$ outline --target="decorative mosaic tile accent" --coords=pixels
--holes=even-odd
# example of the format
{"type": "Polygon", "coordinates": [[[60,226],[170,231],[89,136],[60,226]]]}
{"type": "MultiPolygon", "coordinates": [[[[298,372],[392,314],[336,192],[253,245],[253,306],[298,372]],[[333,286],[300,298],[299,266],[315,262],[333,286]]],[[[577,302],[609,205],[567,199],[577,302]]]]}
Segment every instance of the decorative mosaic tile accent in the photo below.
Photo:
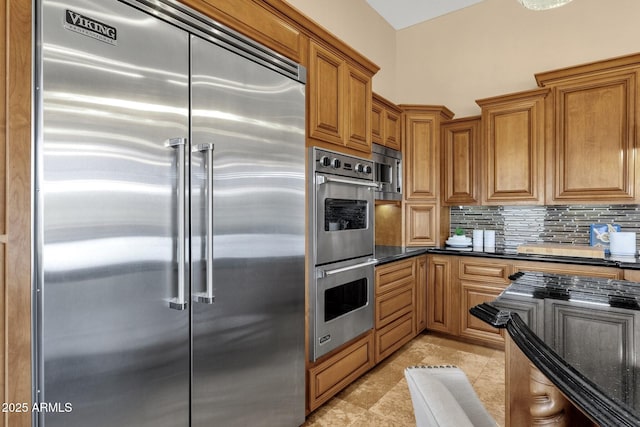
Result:
{"type": "Polygon", "coordinates": [[[556,206],[481,206],[451,207],[451,234],[457,226],[465,229],[470,237],[472,229],[487,229],[496,230],[496,245],[504,248],[505,252],[515,252],[518,245],[525,243],[566,243],[588,245],[590,225],[596,223],[611,224],[615,223],[621,225],[621,231],[635,231],[640,242],[640,205],[558,205],[556,206]]]}

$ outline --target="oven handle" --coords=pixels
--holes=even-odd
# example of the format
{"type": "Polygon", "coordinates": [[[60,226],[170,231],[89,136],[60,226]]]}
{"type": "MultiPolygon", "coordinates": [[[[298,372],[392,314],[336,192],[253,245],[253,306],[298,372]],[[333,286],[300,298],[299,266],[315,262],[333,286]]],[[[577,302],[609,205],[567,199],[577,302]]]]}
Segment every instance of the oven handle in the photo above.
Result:
{"type": "Polygon", "coordinates": [[[329,182],[341,183],[345,184],[375,188],[380,188],[380,185],[377,183],[365,181],[353,180],[344,178],[328,177],[320,175],[321,176],[317,176],[317,184],[320,185],[325,184],[329,182]]]}
{"type": "Polygon", "coordinates": [[[337,274],[355,269],[375,264],[379,261],[376,259],[371,259],[371,260],[361,263],[350,266],[335,269],[331,270],[320,270],[321,277],[325,277],[337,274]]]}

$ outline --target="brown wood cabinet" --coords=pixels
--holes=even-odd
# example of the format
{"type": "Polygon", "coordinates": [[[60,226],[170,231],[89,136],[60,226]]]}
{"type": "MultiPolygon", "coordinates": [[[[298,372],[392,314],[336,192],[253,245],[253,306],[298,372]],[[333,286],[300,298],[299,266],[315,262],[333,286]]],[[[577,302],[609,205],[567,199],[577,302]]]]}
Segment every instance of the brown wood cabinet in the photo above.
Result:
{"type": "Polygon", "coordinates": [[[396,105],[377,94],[373,93],[371,126],[372,138],[372,142],[397,150],[401,150],[401,115],[402,111],[396,105]]]}
{"type": "Polygon", "coordinates": [[[547,140],[547,204],[587,203],[632,203],[638,201],[639,165],[635,154],[638,138],[640,79],[640,54],[544,73],[535,74],[540,86],[551,88],[553,112],[549,117],[547,140]]]}
{"type": "Polygon", "coordinates": [[[312,40],[310,44],[309,75],[308,84],[309,105],[308,117],[309,137],[318,140],[335,145],[369,153],[371,149],[371,114],[372,104],[371,79],[372,75],[350,63],[345,56],[320,43],[312,40]]]}
{"type": "Polygon", "coordinates": [[[448,234],[448,230],[443,232],[443,228],[448,228],[448,211],[442,216],[439,194],[440,190],[440,125],[443,121],[451,119],[453,113],[445,107],[437,106],[401,105],[403,112],[403,150],[404,181],[403,192],[405,216],[404,233],[404,242],[406,246],[434,246],[440,244],[443,236],[448,234]]]}
{"type": "Polygon", "coordinates": [[[458,313],[458,297],[457,288],[454,283],[453,270],[456,260],[453,256],[428,255],[428,262],[427,287],[427,329],[447,333],[453,335],[458,335],[457,315],[458,313]]]}
{"type": "MultiPolygon", "coordinates": [[[[0,2],[0,20],[3,24],[3,29],[0,33],[0,96],[2,100],[0,104],[0,267],[0,338],[3,349],[0,353],[0,396],[2,402],[27,403],[30,407],[32,390],[31,379],[31,309],[32,305],[31,274],[31,221],[30,217],[32,193],[31,185],[32,103],[32,2],[27,1],[0,2]]],[[[31,426],[31,412],[13,412],[2,413],[0,425],[23,427],[31,426]]]]}
{"type": "Polygon", "coordinates": [[[404,204],[405,212],[405,246],[434,246],[438,244],[439,238],[439,229],[438,225],[439,221],[439,212],[438,205],[434,203],[424,203],[408,202],[404,204]]]}
{"type": "Polygon", "coordinates": [[[414,337],[415,292],[417,277],[417,258],[410,258],[376,267],[375,282],[375,358],[376,364],[388,356],[414,337]]]}
{"type": "Polygon", "coordinates": [[[480,117],[471,117],[443,122],[441,126],[442,149],[441,158],[441,203],[446,206],[459,205],[476,205],[480,203],[479,190],[480,166],[480,137],[481,122],[480,117]]]}
{"type": "MultiPolygon", "coordinates": [[[[511,282],[509,276],[515,272],[524,271],[543,272],[618,279],[623,277],[623,270],[617,268],[559,263],[500,259],[458,255],[428,254],[427,294],[427,329],[440,332],[472,342],[499,348],[504,347],[504,333],[500,330],[493,328],[469,313],[469,309],[482,303],[494,300],[511,282]]],[[[537,318],[542,315],[541,307],[529,304],[524,299],[522,304],[514,304],[513,310],[520,313],[526,322],[537,318]]]]}
{"type": "Polygon", "coordinates": [[[428,264],[426,255],[423,255],[416,258],[417,276],[415,286],[415,328],[414,335],[421,333],[427,326],[427,274],[428,264]]]}
{"type": "Polygon", "coordinates": [[[549,92],[549,88],[530,91],[500,96],[476,101],[482,110],[482,156],[483,174],[482,203],[489,205],[516,204],[544,204],[544,184],[545,98],[549,92]]]}
{"type": "Polygon", "coordinates": [[[404,119],[404,144],[403,148],[404,158],[404,196],[406,201],[437,201],[439,190],[440,154],[440,125],[442,121],[452,119],[453,113],[444,106],[428,106],[402,105],[404,119]]]}
{"type": "Polygon", "coordinates": [[[308,412],[316,409],[345,387],[374,366],[374,339],[373,330],[347,346],[332,354],[308,370],[307,384],[308,388],[308,412]]]}
{"type": "Polygon", "coordinates": [[[503,330],[494,328],[483,321],[470,314],[469,310],[476,305],[492,301],[511,283],[509,277],[511,270],[510,262],[506,261],[471,257],[462,257],[458,259],[457,282],[460,287],[460,336],[474,340],[479,340],[486,343],[504,344],[504,337],[503,330]]]}

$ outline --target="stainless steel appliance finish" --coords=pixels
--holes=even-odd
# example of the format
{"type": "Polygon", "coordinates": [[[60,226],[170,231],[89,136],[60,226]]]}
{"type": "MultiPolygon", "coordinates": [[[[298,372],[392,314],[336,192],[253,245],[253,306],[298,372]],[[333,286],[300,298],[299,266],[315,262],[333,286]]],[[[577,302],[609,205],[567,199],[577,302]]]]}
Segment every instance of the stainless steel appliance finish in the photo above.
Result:
{"type": "Polygon", "coordinates": [[[170,1],[126,4],[115,0],[39,0],[36,5],[37,29],[36,96],[34,285],[36,292],[35,329],[34,402],[70,403],[72,410],[34,413],[34,424],[41,426],[290,426],[304,422],[304,230],[305,226],[304,113],[304,70],[256,45],[170,1]]]}
{"type": "Polygon", "coordinates": [[[312,222],[311,242],[312,252],[309,269],[311,274],[309,302],[310,310],[310,358],[313,362],[325,354],[365,332],[373,327],[374,267],[374,202],[373,193],[377,186],[373,181],[373,161],[317,148],[311,148],[310,161],[312,168],[310,183],[312,222]]]}
{"type": "Polygon", "coordinates": [[[373,192],[377,187],[373,180],[373,162],[368,160],[320,149],[313,148],[311,162],[313,169],[314,229],[315,265],[323,264],[372,255],[374,247],[374,218],[373,209],[374,203],[373,192]]]}
{"type": "Polygon", "coordinates": [[[373,328],[374,316],[374,265],[376,260],[369,257],[334,263],[315,268],[314,294],[311,299],[313,307],[312,309],[311,324],[313,338],[311,352],[314,360],[367,331],[373,328]]]}
{"type": "Polygon", "coordinates": [[[376,200],[402,200],[402,156],[401,152],[378,144],[372,144],[372,159],[375,163],[375,182],[379,185],[379,189],[375,193],[376,200]]]}

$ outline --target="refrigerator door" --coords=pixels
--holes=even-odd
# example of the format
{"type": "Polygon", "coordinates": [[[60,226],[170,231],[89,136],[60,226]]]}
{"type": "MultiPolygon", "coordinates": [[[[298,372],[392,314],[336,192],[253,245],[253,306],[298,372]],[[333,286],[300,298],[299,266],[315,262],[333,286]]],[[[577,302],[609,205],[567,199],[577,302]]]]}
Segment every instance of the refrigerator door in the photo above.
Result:
{"type": "Polygon", "coordinates": [[[192,256],[193,326],[192,426],[298,426],[304,422],[304,257],[305,199],[304,85],[200,38],[192,37],[192,199],[192,256]],[[212,238],[207,237],[209,225],[213,227],[212,238]],[[213,209],[213,217],[209,220],[206,213],[213,209]],[[208,255],[211,269],[206,268],[208,255]]]}
{"type": "Polygon", "coordinates": [[[125,426],[173,427],[189,425],[189,311],[169,308],[169,301],[178,295],[178,200],[180,196],[177,159],[181,146],[166,146],[169,138],[188,137],[189,80],[188,33],[114,0],[44,0],[38,4],[41,36],[38,65],[41,82],[36,102],[41,103],[36,150],[36,284],[38,292],[38,401],[62,405],[37,414],[39,425],[48,427],[125,426]]]}

